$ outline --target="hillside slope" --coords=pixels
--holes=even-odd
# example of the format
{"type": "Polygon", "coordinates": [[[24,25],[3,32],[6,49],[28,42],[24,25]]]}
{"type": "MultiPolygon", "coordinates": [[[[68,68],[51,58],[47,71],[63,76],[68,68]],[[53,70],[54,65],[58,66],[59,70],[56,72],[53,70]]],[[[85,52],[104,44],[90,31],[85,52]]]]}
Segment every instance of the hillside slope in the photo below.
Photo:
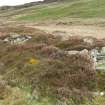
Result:
{"type": "Polygon", "coordinates": [[[22,8],[17,10],[13,9],[2,11],[0,13],[0,17],[1,17],[5,18],[3,17],[11,18],[13,20],[20,20],[33,21],[40,20],[55,19],[59,19],[57,18],[61,19],[66,17],[71,18],[69,17],[76,18],[95,18],[99,17],[104,18],[105,16],[104,11],[105,13],[105,0],[70,0],[70,2],[59,2],[49,3],[45,3],[40,5],[28,7],[26,8],[22,8]]]}

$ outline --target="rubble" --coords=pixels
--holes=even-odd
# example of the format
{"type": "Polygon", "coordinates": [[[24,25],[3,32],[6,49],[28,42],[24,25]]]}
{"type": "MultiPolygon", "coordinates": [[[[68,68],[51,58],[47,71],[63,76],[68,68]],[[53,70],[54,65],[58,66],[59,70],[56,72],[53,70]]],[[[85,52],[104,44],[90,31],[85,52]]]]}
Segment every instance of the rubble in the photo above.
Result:
{"type": "Polygon", "coordinates": [[[13,45],[14,44],[21,44],[29,40],[30,38],[31,40],[31,36],[26,35],[12,34],[11,35],[3,39],[3,41],[9,43],[13,45]]]}

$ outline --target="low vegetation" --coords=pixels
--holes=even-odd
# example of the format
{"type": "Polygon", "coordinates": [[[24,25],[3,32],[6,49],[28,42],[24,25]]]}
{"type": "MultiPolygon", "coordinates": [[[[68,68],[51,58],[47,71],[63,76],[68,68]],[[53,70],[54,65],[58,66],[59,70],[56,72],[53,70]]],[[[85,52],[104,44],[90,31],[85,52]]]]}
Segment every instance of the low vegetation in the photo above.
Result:
{"type": "MultiPolygon", "coordinates": [[[[78,19],[99,18],[104,18],[105,16],[104,11],[105,13],[105,0],[54,0],[48,1],[50,0],[45,0],[45,2],[36,4],[32,3],[15,7],[11,7],[7,6],[0,8],[0,68],[0,105],[105,105],[105,71],[96,71],[95,68],[94,62],[92,58],[89,54],[90,54],[91,49],[96,48],[105,47],[105,39],[98,39],[91,37],[70,36],[67,40],[62,40],[62,37],[56,36],[45,32],[38,29],[34,28],[25,27],[25,23],[36,21],[38,22],[42,22],[50,20],[53,22],[52,20],[56,21],[57,19],[64,20],[61,22],[56,23],[56,25],[71,25],[74,20],[71,22],[66,22],[64,21],[72,18],[78,19]],[[15,39],[20,42],[19,36],[23,36],[22,39],[25,36],[29,36],[31,37],[22,43],[11,43],[10,41],[15,39]],[[21,23],[14,24],[19,21],[21,23]],[[17,35],[17,39],[13,36],[17,35]],[[8,36],[10,40],[6,40],[8,36]],[[8,25],[5,23],[7,21],[8,25]],[[12,24],[11,19],[13,22],[12,24]],[[83,49],[89,49],[87,50],[83,49]]],[[[104,67],[104,64],[99,64],[98,67],[104,67]]],[[[103,25],[105,23],[99,23],[103,25]]]]}
{"type": "MultiPolygon", "coordinates": [[[[56,37],[52,35],[50,35],[42,31],[36,29],[23,27],[24,26],[20,26],[18,27],[6,27],[6,29],[1,30],[1,33],[6,32],[4,33],[9,33],[8,34],[4,36],[3,34],[0,39],[1,39],[0,54],[0,73],[1,77],[0,88],[2,95],[0,93],[0,98],[1,105],[37,105],[35,104],[42,105],[51,105],[60,104],[60,105],[64,104],[68,105],[70,104],[74,105],[81,104],[86,105],[89,103],[87,102],[92,102],[96,105],[98,105],[94,101],[94,96],[93,98],[92,92],[96,91],[97,89],[99,90],[103,90],[103,88],[102,88],[104,84],[102,84],[98,86],[97,83],[103,83],[99,81],[97,82],[95,69],[93,66],[93,61],[87,53],[82,52],[77,54],[71,55],[68,54],[67,51],[75,49],[80,50],[84,49],[84,46],[82,49],[81,44],[81,43],[86,47],[87,46],[91,49],[93,46],[85,42],[83,42],[84,38],[76,37],[71,37],[68,41],[64,42],[60,37],[56,37]],[[14,44],[3,42],[3,39],[12,33],[16,33],[20,35],[29,35],[33,38],[22,44],[14,44]]],[[[93,38],[98,44],[95,45],[104,45],[104,43],[99,43],[100,41],[93,38]]],[[[103,97],[103,101],[104,103],[104,99],[103,97]]]]}

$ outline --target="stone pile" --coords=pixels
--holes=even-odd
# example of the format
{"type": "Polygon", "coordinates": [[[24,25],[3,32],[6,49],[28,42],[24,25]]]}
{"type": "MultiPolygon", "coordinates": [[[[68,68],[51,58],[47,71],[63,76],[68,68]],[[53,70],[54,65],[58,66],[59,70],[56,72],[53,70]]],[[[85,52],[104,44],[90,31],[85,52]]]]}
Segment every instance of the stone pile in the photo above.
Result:
{"type": "Polygon", "coordinates": [[[13,34],[9,36],[7,36],[7,37],[3,39],[3,41],[9,43],[13,45],[14,44],[22,44],[32,38],[30,37],[32,36],[25,35],[13,34]]]}

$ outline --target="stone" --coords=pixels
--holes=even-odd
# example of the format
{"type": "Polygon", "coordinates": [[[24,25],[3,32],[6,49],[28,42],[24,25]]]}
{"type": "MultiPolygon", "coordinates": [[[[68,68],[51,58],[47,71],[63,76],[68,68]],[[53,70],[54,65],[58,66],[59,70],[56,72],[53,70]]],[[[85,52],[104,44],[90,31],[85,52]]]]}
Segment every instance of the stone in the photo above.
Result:
{"type": "Polygon", "coordinates": [[[105,55],[105,47],[102,47],[101,54],[104,55],[105,55]]]}
{"type": "Polygon", "coordinates": [[[89,54],[89,51],[87,49],[83,49],[85,50],[80,51],[80,54],[86,55],[84,54],[89,54]]]}
{"type": "Polygon", "coordinates": [[[12,34],[14,35],[11,35],[7,37],[2,41],[7,42],[11,44],[21,44],[27,41],[33,37],[26,35],[12,34]]]}
{"type": "Polygon", "coordinates": [[[79,51],[78,51],[72,50],[74,51],[67,51],[67,54],[70,55],[74,55],[79,53],[79,51]]]}
{"type": "Polygon", "coordinates": [[[67,51],[67,54],[71,55],[80,54],[82,55],[89,54],[88,50],[87,49],[83,49],[85,50],[79,51],[75,50],[67,51]]]}
{"type": "Polygon", "coordinates": [[[94,41],[92,38],[84,38],[83,40],[84,42],[89,44],[92,45],[93,45],[94,41]]]}

